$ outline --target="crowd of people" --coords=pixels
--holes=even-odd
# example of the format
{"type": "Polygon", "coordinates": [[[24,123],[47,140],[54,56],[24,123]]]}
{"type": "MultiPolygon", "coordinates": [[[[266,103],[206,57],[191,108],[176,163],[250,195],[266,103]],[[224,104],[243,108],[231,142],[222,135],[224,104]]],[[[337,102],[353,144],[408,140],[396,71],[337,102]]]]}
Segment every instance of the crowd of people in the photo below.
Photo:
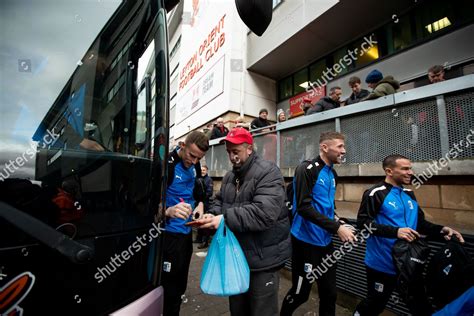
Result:
{"type": "MultiPolygon", "coordinates": [[[[225,145],[232,168],[223,177],[221,186],[210,203],[208,186],[202,179],[206,177],[207,169],[201,169],[200,162],[209,147],[209,141],[204,133],[197,131],[190,133],[184,142],[170,153],[171,184],[167,188],[165,208],[166,219],[165,223],[163,265],[164,315],[179,315],[181,299],[186,290],[192,247],[192,237],[191,228],[185,224],[193,220],[200,230],[216,230],[223,221],[235,235],[241,246],[250,269],[250,285],[247,292],[229,297],[230,315],[292,315],[295,310],[308,299],[313,282],[317,282],[319,297],[319,315],[335,315],[336,297],[336,261],[316,278],[310,279],[311,272],[324,265],[331,256],[338,258],[331,239],[334,234],[345,244],[356,243],[358,236],[355,228],[345,219],[339,218],[335,212],[335,199],[337,175],[333,165],[341,163],[346,152],[344,135],[337,132],[322,132],[319,139],[319,155],[304,160],[296,169],[291,187],[293,193],[288,195],[282,173],[276,164],[262,158],[255,152],[253,136],[246,128],[238,127],[231,130],[225,137],[225,145]],[[292,258],[292,287],[286,295],[280,309],[278,300],[279,272],[288,258],[292,258]]],[[[367,296],[356,308],[354,315],[376,315],[382,312],[396,285],[399,272],[392,261],[392,249],[397,239],[411,243],[421,238],[420,234],[464,242],[462,235],[452,228],[433,224],[426,220],[413,192],[403,186],[410,184],[413,174],[411,161],[402,155],[394,154],[383,159],[382,167],[385,172],[385,180],[364,192],[357,217],[357,228],[369,227],[373,229],[368,237],[365,259],[367,274],[367,296]]],[[[431,315],[430,305],[415,303],[408,306],[415,315],[431,315]]]]}
{"type": "MultiPolygon", "coordinates": [[[[361,79],[357,76],[353,76],[349,78],[348,84],[352,92],[349,97],[344,100],[340,100],[344,90],[338,86],[330,88],[328,95],[323,97],[313,104],[310,97],[303,98],[303,109],[304,115],[310,115],[329,110],[358,103],[364,101],[376,99],[380,97],[396,93],[400,87],[400,83],[390,75],[384,76],[379,70],[374,69],[365,77],[365,82],[370,90],[363,88],[361,79]]],[[[235,119],[226,121],[220,116],[214,123],[210,123],[202,130],[210,140],[225,137],[229,132],[229,128],[241,127],[251,131],[256,131],[256,133],[270,131],[274,129],[272,122],[268,118],[268,110],[264,108],[259,110],[259,116],[250,122],[246,122],[244,117],[240,116],[235,119]],[[227,123],[229,127],[225,127],[227,123]]],[[[430,83],[437,83],[445,80],[444,66],[436,65],[429,68],[427,77],[430,83]]],[[[276,115],[276,123],[280,123],[288,120],[292,117],[282,109],[278,109],[276,115]]],[[[407,119],[407,124],[411,126],[414,122],[413,117],[411,120],[407,119]]],[[[412,138],[417,139],[416,134],[412,138]]]]}
{"type": "MultiPolygon", "coordinates": [[[[353,104],[364,101],[377,99],[377,98],[396,93],[401,84],[390,75],[384,77],[380,70],[374,69],[367,76],[365,81],[367,85],[372,91],[362,88],[360,78],[356,76],[350,77],[348,84],[352,91],[351,95],[346,100],[341,100],[342,88],[338,86],[331,88],[328,96],[323,97],[314,104],[312,104],[310,98],[304,98],[303,110],[305,115],[309,115],[336,108],[353,104]]],[[[445,80],[444,74],[445,75],[443,66],[439,65],[435,65],[428,69],[428,78],[430,83],[437,83],[445,80]]]]}

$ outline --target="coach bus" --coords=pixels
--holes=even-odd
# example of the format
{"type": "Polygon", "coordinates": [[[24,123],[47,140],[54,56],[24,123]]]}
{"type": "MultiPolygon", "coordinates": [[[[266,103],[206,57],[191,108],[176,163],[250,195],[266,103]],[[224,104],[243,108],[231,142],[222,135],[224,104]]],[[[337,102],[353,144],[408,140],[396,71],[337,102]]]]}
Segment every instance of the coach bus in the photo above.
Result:
{"type": "MultiPolygon", "coordinates": [[[[9,102],[27,94],[33,102],[41,101],[49,82],[31,87],[14,81],[17,75],[29,75],[30,80],[62,79],[62,63],[48,65],[58,77],[41,77],[46,60],[37,64],[20,56],[21,46],[45,43],[50,55],[61,54],[63,47],[76,45],[75,38],[54,39],[56,33],[68,32],[70,26],[63,15],[54,13],[67,4],[38,1],[33,3],[7,1],[2,4],[5,20],[14,23],[8,26],[5,36],[14,43],[7,53],[18,58],[18,72],[7,78],[7,72],[1,75],[7,97],[2,97],[0,209],[0,315],[97,315],[110,314],[125,315],[151,313],[159,316],[162,306],[163,291],[160,285],[160,239],[162,214],[159,206],[166,188],[165,174],[168,146],[169,106],[169,62],[167,27],[167,14],[180,1],[168,0],[123,0],[77,64],[76,68],[47,112],[41,112],[37,106],[25,106],[19,110],[9,102]],[[141,66],[147,52],[152,52],[152,72],[137,86],[141,66]],[[26,24],[34,34],[30,43],[24,43],[21,38],[13,39],[14,33],[23,29],[26,24]],[[29,15],[51,27],[47,30],[28,21],[29,15]],[[15,5],[24,6],[22,14],[9,13],[15,5]],[[25,140],[21,133],[32,128],[32,134],[25,140]]],[[[242,20],[255,32],[261,34],[270,22],[272,0],[252,4],[246,1],[235,1],[242,20]]],[[[67,12],[86,30],[90,21],[73,12],[67,12]]],[[[87,1],[87,10],[94,10],[94,6],[108,4],[100,1],[87,1]]]]}

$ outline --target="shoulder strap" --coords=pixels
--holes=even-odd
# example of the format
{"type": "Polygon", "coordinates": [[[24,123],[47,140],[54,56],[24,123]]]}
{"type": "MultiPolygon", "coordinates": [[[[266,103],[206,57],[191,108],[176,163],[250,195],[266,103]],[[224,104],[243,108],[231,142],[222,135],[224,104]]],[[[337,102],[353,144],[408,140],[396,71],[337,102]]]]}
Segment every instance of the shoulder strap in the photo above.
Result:
{"type": "Polygon", "coordinates": [[[305,160],[308,162],[313,166],[310,170],[311,170],[311,175],[312,185],[311,187],[313,188],[317,180],[317,173],[318,175],[317,168],[317,158],[315,158],[311,160],[305,160]]]}
{"type": "Polygon", "coordinates": [[[175,168],[176,162],[173,156],[173,153],[170,153],[167,166],[168,170],[167,177],[168,175],[167,182],[167,186],[169,187],[173,183],[175,172],[175,168]]]}

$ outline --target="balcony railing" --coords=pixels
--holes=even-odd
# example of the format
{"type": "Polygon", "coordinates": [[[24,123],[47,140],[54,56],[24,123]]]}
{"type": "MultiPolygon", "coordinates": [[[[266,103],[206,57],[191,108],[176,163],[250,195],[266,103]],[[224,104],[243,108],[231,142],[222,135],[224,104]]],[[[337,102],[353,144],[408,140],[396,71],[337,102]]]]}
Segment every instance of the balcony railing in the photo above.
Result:
{"type": "MultiPolygon", "coordinates": [[[[415,163],[415,171],[433,161],[447,156],[451,162],[448,166],[439,172],[440,175],[459,174],[474,174],[474,79],[474,75],[469,75],[398,93],[377,99],[294,119],[276,125],[272,132],[252,131],[257,153],[266,159],[277,163],[285,176],[292,176],[294,168],[303,160],[315,157],[319,150],[318,142],[320,133],[327,131],[337,131],[346,134],[346,154],[344,163],[337,168],[340,176],[382,175],[380,163],[385,156],[395,153],[405,155],[415,163]]],[[[231,168],[224,145],[217,140],[212,140],[210,149],[204,159],[209,168],[211,176],[222,176],[231,168]]]]}

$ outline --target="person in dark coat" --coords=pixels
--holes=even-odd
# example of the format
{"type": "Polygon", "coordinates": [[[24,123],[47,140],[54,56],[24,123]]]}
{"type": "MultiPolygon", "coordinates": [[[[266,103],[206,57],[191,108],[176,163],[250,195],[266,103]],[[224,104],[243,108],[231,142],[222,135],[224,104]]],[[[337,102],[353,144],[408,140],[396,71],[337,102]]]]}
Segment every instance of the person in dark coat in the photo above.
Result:
{"type": "MultiPolygon", "coordinates": [[[[254,119],[251,123],[250,127],[252,130],[261,128],[272,125],[267,119],[268,115],[268,110],[264,108],[259,111],[259,117],[254,119]]],[[[260,131],[266,131],[266,129],[262,130],[260,131]]]]}
{"type": "Polygon", "coordinates": [[[224,126],[224,122],[223,118],[218,118],[216,122],[216,124],[212,130],[210,138],[211,140],[219,138],[224,137],[228,134],[229,131],[227,127],[224,126]]]}
{"type": "Polygon", "coordinates": [[[226,146],[233,169],[224,176],[220,190],[216,195],[210,210],[200,221],[203,228],[212,228],[217,229],[222,219],[239,241],[250,268],[250,286],[248,292],[229,297],[231,315],[259,315],[263,316],[279,314],[278,305],[279,271],[291,254],[290,229],[288,210],[285,205],[285,197],[284,180],[279,168],[272,162],[264,160],[253,151],[253,139],[250,133],[242,128],[235,128],[226,136],[226,146]]]}
{"type": "MultiPolygon", "coordinates": [[[[201,174],[203,178],[205,184],[206,194],[206,198],[204,202],[204,213],[207,213],[210,208],[211,203],[213,194],[213,182],[212,178],[208,174],[208,168],[205,164],[201,168],[201,174]]],[[[209,246],[210,234],[208,230],[204,230],[198,229],[198,236],[195,238],[202,243],[196,248],[200,249],[204,249],[209,246]]]]}
{"type": "Polygon", "coordinates": [[[349,98],[345,100],[345,105],[349,105],[354,104],[360,102],[369,95],[369,91],[361,88],[361,81],[359,77],[354,76],[349,79],[349,85],[351,88],[353,92],[349,97],[349,98]]]}
{"type": "Polygon", "coordinates": [[[336,86],[336,87],[331,87],[329,96],[324,97],[322,98],[315,104],[309,108],[305,115],[309,115],[328,110],[340,107],[340,103],[339,101],[342,93],[342,89],[340,87],[336,86]]]}
{"type": "Polygon", "coordinates": [[[369,87],[374,90],[363,100],[369,100],[376,99],[380,97],[392,94],[394,94],[400,87],[399,81],[395,80],[393,76],[389,76],[383,77],[382,73],[374,68],[367,76],[365,80],[369,87]]]}

